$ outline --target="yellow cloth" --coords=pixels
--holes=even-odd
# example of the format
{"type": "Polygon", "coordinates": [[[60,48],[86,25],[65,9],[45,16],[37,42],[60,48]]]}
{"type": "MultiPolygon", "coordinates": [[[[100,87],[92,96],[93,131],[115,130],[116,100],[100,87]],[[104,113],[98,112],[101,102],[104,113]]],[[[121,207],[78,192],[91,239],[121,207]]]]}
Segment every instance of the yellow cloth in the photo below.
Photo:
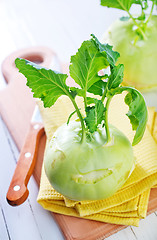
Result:
{"type": "MultiPolygon", "coordinates": [[[[155,108],[149,108],[149,117],[146,131],[141,142],[133,148],[136,159],[136,165],[134,171],[121,189],[111,197],[103,200],[95,201],[83,201],[79,202],[68,199],[55,191],[51,186],[45,174],[44,167],[42,169],[41,182],[37,201],[46,209],[51,211],[68,215],[111,223],[138,226],[140,218],[145,218],[149,199],[150,189],[157,184],[157,146],[155,140],[157,140],[157,117],[155,112],[155,108]]],[[[41,103],[39,101],[40,110],[43,118],[46,134],[49,142],[55,130],[62,124],[67,121],[69,115],[73,110],[73,106],[67,97],[61,97],[53,107],[49,109],[44,109],[41,103]]],[[[128,111],[128,107],[123,102],[124,95],[120,95],[115,97],[114,97],[111,103],[109,115],[109,122],[116,126],[119,129],[132,141],[134,133],[132,130],[131,125],[128,119],[125,115],[128,111]]],[[[78,98],[79,107],[83,106],[81,100],[78,98]]]]}

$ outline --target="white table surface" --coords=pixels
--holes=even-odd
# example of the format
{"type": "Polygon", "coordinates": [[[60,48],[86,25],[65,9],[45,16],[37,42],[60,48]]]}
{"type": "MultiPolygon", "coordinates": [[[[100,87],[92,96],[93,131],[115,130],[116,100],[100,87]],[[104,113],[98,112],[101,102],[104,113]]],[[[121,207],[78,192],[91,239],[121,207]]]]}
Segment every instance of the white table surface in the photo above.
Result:
{"type": "MultiPolygon", "coordinates": [[[[55,51],[62,62],[69,62],[70,56],[76,52],[83,40],[88,39],[91,33],[94,33],[99,39],[108,27],[117,17],[122,16],[122,12],[118,10],[108,9],[100,6],[99,0],[37,0],[29,0],[25,1],[15,0],[0,0],[0,63],[12,52],[19,49],[31,46],[45,46],[49,47],[55,51]]],[[[0,208],[0,240],[12,239],[13,240],[64,240],[63,236],[49,212],[46,211],[35,201],[38,193],[38,188],[35,181],[32,176],[28,186],[30,193],[28,199],[23,205],[16,207],[11,207],[6,200],[6,193],[14,171],[19,154],[17,149],[2,119],[0,119],[0,208]]],[[[129,227],[107,238],[109,240],[157,240],[157,211],[147,217],[145,220],[140,220],[140,227],[129,227]]],[[[5,88],[5,84],[1,73],[0,78],[0,89],[5,88]]],[[[157,96],[155,92],[153,99],[157,96]]]]}

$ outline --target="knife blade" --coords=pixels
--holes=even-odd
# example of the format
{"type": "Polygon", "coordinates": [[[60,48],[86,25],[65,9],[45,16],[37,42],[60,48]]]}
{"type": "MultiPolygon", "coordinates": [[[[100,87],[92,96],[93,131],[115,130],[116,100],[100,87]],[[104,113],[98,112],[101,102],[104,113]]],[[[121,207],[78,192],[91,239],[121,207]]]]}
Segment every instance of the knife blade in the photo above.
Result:
{"type": "MultiPolygon", "coordinates": [[[[37,159],[38,147],[40,139],[44,134],[45,133],[44,128],[42,121],[42,120],[38,106],[36,104],[32,117],[29,130],[25,140],[25,142],[21,150],[13,176],[9,187],[8,190],[6,197],[8,203],[13,206],[17,206],[23,203],[27,198],[29,194],[29,191],[27,187],[30,178],[33,172],[35,166],[36,160],[37,159]]],[[[53,58],[50,66],[53,70],[60,71],[60,67],[59,62],[56,56],[53,58]]]]}

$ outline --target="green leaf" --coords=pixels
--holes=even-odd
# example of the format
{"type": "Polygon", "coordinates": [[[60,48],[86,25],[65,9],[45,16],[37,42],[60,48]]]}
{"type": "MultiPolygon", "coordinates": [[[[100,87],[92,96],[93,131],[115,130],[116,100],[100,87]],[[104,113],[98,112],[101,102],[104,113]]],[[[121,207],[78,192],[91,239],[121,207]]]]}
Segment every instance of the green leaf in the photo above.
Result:
{"type": "Polygon", "coordinates": [[[29,61],[23,59],[17,58],[15,61],[16,66],[19,70],[27,79],[27,86],[29,86],[34,94],[33,96],[36,98],[40,98],[43,102],[45,107],[51,107],[61,95],[68,95],[69,93],[68,86],[67,88],[65,81],[68,76],[69,75],[60,73],[50,70],[48,70],[29,61]]]}
{"type": "Polygon", "coordinates": [[[115,8],[121,9],[122,10],[129,11],[129,10],[132,5],[136,0],[101,0],[101,5],[104,6],[115,8]]]}
{"type": "MultiPolygon", "coordinates": [[[[148,8],[148,0],[135,0],[135,2],[133,3],[141,5],[142,9],[145,10],[148,8]]],[[[153,1],[155,0],[150,0],[153,1]]]]}
{"type": "Polygon", "coordinates": [[[109,77],[107,84],[108,89],[110,90],[112,88],[116,88],[122,83],[124,74],[124,65],[122,64],[118,64],[118,66],[113,66],[115,67],[111,68],[111,75],[109,77]]]}
{"type": "Polygon", "coordinates": [[[76,91],[70,90],[70,93],[73,99],[76,97],[77,93],[76,91]]]}
{"type": "Polygon", "coordinates": [[[148,1],[146,0],[144,0],[143,9],[144,10],[146,10],[147,9],[149,5],[148,6],[148,1]]]}
{"type": "Polygon", "coordinates": [[[129,107],[129,111],[127,114],[127,115],[129,118],[132,125],[133,130],[136,130],[136,133],[134,137],[132,145],[137,145],[135,144],[139,143],[143,136],[146,126],[148,116],[147,115],[147,110],[145,102],[141,94],[136,90],[132,90],[131,93],[128,93],[125,98],[125,102],[129,107]]]}
{"type": "Polygon", "coordinates": [[[114,66],[120,56],[121,55],[117,52],[112,50],[113,47],[108,44],[104,44],[100,43],[98,39],[96,38],[94,34],[91,34],[91,35],[93,38],[93,40],[96,44],[100,53],[102,53],[106,58],[107,56],[107,60],[111,66],[114,66]]]}
{"type": "Polygon", "coordinates": [[[101,123],[104,118],[105,107],[104,106],[101,100],[99,100],[95,99],[95,106],[89,107],[86,108],[87,117],[85,119],[86,124],[90,132],[92,133],[97,130],[98,125],[101,124],[101,123]]]}
{"type": "Polygon", "coordinates": [[[84,41],[78,51],[75,55],[71,57],[71,64],[69,68],[70,72],[70,75],[81,88],[85,90],[85,92],[96,82],[100,80],[101,80],[101,76],[98,75],[98,73],[101,69],[105,68],[110,65],[109,64],[107,60],[107,57],[102,55],[93,40],[86,40],[88,41],[84,41]]]}
{"type": "Polygon", "coordinates": [[[92,85],[88,90],[88,92],[95,94],[93,95],[98,95],[102,96],[105,90],[106,90],[107,82],[105,82],[101,80],[97,82],[92,85]]]}
{"type": "Polygon", "coordinates": [[[94,84],[102,79],[102,76],[98,75],[99,71],[109,66],[110,65],[114,66],[119,56],[120,56],[118,52],[113,51],[111,46],[107,44],[101,44],[96,37],[92,34],[92,39],[83,42],[77,53],[73,56],[71,57],[70,74],[71,76],[80,87],[87,92],[90,87],[94,84]]]}
{"type": "Polygon", "coordinates": [[[89,97],[87,97],[87,104],[89,105],[94,103],[95,105],[95,98],[89,97]]]}
{"type": "Polygon", "coordinates": [[[134,146],[140,142],[144,134],[147,122],[148,116],[148,114],[146,104],[144,99],[141,93],[137,90],[133,88],[129,87],[119,87],[112,90],[112,95],[119,94],[120,94],[124,91],[128,91],[129,92],[126,96],[125,98],[125,102],[129,107],[129,112],[126,114],[130,120],[130,122],[132,125],[132,129],[136,131],[133,141],[132,145],[134,146]]]}
{"type": "Polygon", "coordinates": [[[140,20],[144,21],[146,19],[146,15],[144,14],[142,14],[142,15],[135,19],[140,20]]]}
{"type": "Polygon", "coordinates": [[[74,87],[71,87],[70,89],[73,94],[75,94],[75,97],[77,95],[83,97],[85,97],[85,91],[82,89],[74,87]]]}

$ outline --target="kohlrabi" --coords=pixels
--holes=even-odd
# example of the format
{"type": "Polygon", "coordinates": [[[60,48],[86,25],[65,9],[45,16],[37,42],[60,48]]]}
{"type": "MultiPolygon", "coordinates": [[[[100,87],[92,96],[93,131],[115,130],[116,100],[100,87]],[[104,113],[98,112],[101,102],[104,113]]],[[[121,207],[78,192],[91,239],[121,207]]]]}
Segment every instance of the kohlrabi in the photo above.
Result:
{"type": "Polygon", "coordinates": [[[133,86],[142,91],[148,91],[151,89],[157,89],[157,31],[157,16],[152,12],[157,4],[157,0],[114,0],[110,1],[106,0],[101,0],[101,5],[122,10],[127,13],[127,17],[122,17],[113,24],[108,30],[104,37],[103,41],[112,45],[114,50],[118,51],[120,53],[120,57],[119,61],[124,64],[125,69],[124,72],[124,79],[123,84],[133,86]],[[136,6],[141,9],[138,15],[132,15],[130,10],[133,4],[136,8],[136,6]],[[150,9],[149,14],[146,14],[146,12],[150,9]]]}
{"type": "Polygon", "coordinates": [[[101,44],[95,36],[91,35],[91,39],[83,42],[76,55],[71,57],[70,71],[70,75],[78,85],[78,87],[71,87],[66,84],[67,74],[63,74],[49,69],[49,70],[23,59],[16,59],[15,63],[20,72],[27,78],[27,85],[31,88],[34,93],[34,97],[39,98],[43,101],[45,107],[50,107],[55,104],[58,98],[65,94],[71,101],[75,110],[70,115],[66,123],[59,127],[54,134],[46,150],[44,162],[46,174],[54,189],[70,199],[77,200],[94,200],[107,198],[115,193],[125,182],[131,173],[134,167],[134,158],[132,146],[138,143],[141,139],[145,130],[147,119],[147,110],[145,102],[140,92],[133,88],[121,86],[124,68],[123,64],[115,65],[120,54],[112,50],[111,46],[107,44],[101,44]],[[132,145],[124,134],[113,126],[108,123],[108,113],[110,102],[113,96],[117,94],[121,94],[123,91],[127,91],[125,102],[129,107],[129,112],[127,113],[133,128],[136,132],[133,141],[132,145]],[[76,102],[76,95],[83,98],[84,105],[84,109],[80,109],[76,102]],[[102,75],[99,71],[109,67],[109,74],[102,75]],[[76,120],[71,120],[72,114],[78,114],[76,120]]]}

